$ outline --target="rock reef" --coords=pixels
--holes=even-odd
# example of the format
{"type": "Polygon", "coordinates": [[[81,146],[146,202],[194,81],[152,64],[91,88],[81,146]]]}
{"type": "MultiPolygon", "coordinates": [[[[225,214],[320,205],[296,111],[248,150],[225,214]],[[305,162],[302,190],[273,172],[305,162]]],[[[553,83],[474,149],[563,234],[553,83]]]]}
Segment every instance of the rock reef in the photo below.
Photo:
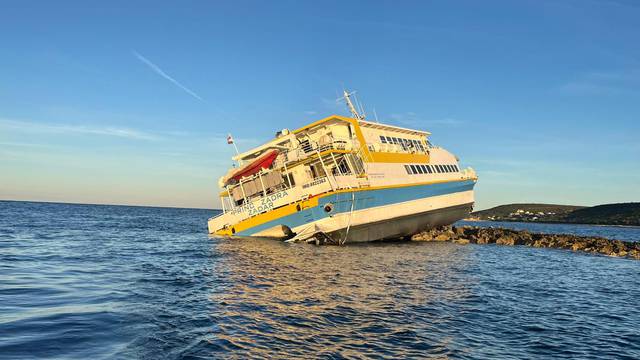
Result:
{"type": "Polygon", "coordinates": [[[457,227],[453,226],[445,226],[421,232],[412,236],[411,241],[447,241],[463,245],[470,244],[492,244],[512,246],[519,245],[541,248],[552,248],[572,250],[617,257],[626,257],[640,260],[640,242],[627,242],[599,237],[588,237],[565,234],[554,234],[532,233],[522,230],[515,230],[500,228],[485,228],[470,226],[457,227]]]}

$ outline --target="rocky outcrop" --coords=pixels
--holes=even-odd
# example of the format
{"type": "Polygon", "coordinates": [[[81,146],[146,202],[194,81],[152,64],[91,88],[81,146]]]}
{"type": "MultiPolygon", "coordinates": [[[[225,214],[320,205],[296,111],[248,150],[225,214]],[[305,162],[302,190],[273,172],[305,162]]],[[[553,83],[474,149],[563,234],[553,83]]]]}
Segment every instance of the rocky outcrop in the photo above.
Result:
{"type": "Polygon", "coordinates": [[[610,256],[635,258],[640,260],[640,242],[625,242],[618,240],[612,240],[600,237],[586,237],[567,234],[544,234],[500,228],[486,228],[467,226],[459,227],[446,226],[421,232],[412,236],[411,241],[448,241],[463,245],[470,244],[494,244],[510,246],[521,245],[542,248],[556,248],[600,254],[610,256]]]}

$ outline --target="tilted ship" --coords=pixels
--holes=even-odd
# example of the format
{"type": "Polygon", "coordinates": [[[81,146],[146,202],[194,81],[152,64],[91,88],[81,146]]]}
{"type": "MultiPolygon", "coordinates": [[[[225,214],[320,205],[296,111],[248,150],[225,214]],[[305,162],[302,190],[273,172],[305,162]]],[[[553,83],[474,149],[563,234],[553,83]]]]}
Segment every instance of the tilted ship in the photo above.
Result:
{"type": "Polygon", "coordinates": [[[457,157],[443,148],[429,143],[429,132],[366,121],[362,110],[358,111],[350,94],[345,91],[343,97],[353,117],[333,115],[292,131],[285,129],[277,133],[274,139],[258,147],[233,157],[239,164],[219,180],[222,213],[208,220],[209,234],[221,236],[275,238],[290,241],[302,241],[340,244],[398,238],[408,236],[422,230],[452,223],[465,217],[471,212],[474,202],[473,188],[477,181],[476,173],[472,168],[461,169],[457,157]]]}

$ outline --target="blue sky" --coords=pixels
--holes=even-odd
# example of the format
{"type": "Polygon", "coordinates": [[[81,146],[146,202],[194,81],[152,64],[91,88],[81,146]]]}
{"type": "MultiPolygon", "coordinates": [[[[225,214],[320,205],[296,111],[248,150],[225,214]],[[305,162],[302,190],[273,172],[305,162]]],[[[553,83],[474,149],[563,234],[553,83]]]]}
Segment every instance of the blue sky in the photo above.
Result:
{"type": "Polygon", "coordinates": [[[6,1],[0,13],[0,199],[130,204],[190,207],[216,207],[217,178],[230,166],[233,150],[223,139],[231,131],[242,151],[269,139],[279,129],[296,127],[334,113],[346,114],[344,107],[334,102],[343,86],[355,90],[371,114],[374,107],[381,122],[432,131],[432,141],[449,149],[478,171],[477,209],[512,202],[541,202],[588,205],[640,200],[640,45],[640,3],[633,1],[575,1],[476,1],[252,2],[6,1]]]}

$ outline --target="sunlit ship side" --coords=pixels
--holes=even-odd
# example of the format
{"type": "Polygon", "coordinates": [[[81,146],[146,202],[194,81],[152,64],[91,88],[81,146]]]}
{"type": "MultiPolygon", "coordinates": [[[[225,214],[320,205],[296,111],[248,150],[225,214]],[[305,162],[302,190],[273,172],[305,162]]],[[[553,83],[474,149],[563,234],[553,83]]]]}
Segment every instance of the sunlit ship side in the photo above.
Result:
{"type": "Polygon", "coordinates": [[[241,166],[232,169],[219,181],[223,213],[208,220],[209,234],[224,236],[279,238],[291,241],[311,241],[341,244],[351,242],[371,241],[408,236],[421,230],[452,223],[467,216],[475,203],[473,189],[478,178],[472,168],[461,169],[457,158],[445,149],[431,144],[428,139],[431,133],[366,121],[353,105],[347,92],[344,97],[354,117],[330,116],[293,131],[283,130],[272,140],[263,145],[234,157],[241,166]]]}

